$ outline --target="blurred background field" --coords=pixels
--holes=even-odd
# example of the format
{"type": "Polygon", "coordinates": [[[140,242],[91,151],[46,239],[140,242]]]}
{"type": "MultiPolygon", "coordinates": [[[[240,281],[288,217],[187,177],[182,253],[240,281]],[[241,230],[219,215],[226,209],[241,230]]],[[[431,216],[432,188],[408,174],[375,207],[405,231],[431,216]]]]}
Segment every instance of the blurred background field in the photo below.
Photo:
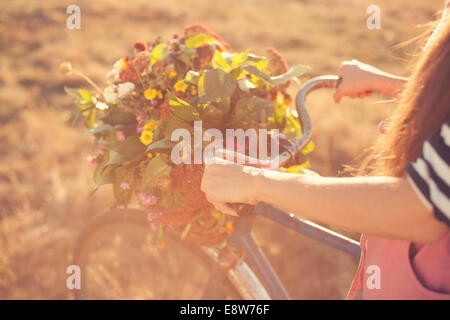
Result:
{"type": "MultiPolygon", "coordinates": [[[[182,1],[178,0],[152,1],[143,0],[119,1],[0,0],[0,299],[67,299],[72,297],[66,286],[66,268],[70,263],[74,240],[89,218],[112,204],[109,186],[88,199],[92,186],[93,166],[85,160],[92,151],[92,140],[79,138],[84,131],[81,125],[70,125],[76,110],[71,100],[64,92],[63,87],[88,87],[78,78],[64,78],[57,72],[61,61],[69,61],[100,85],[105,84],[105,75],[117,59],[130,53],[135,40],[154,40],[158,35],[165,41],[189,23],[202,23],[222,36],[237,52],[250,48],[261,55],[267,47],[276,47],[291,65],[301,63],[312,67],[307,77],[337,73],[341,61],[355,58],[395,74],[408,75],[408,62],[417,46],[410,45],[397,49],[393,46],[420,34],[425,29],[417,27],[434,19],[443,2],[439,0],[394,1],[380,0],[266,0],[182,1]],[[66,7],[75,3],[81,7],[81,30],[66,29],[66,7]],[[381,30],[368,30],[366,26],[366,9],[371,3],[381,7],[381,30]]],[[[343,299],[356,269],[357,261],[311,240],[261,221],[256,226],[257,237],[294,299],[343,299]]],[[[375,96],[362,100],[343,99],[340,105],[333,104],[331,92],[327,90],[311,94],[309,101],[314,131],[313,138],[316,148],[309,158],[312,169],[323,175],[339,175],[344,165],[352,163],[378,136],[376,125],[388,116],[395,105],[394,101],[384,101],[385,97],[375,96]]],[[[299,86],[292,86],[293,95],[299,86]]],[[[142,275],[152,270],[150,265],[142,275]]]]}

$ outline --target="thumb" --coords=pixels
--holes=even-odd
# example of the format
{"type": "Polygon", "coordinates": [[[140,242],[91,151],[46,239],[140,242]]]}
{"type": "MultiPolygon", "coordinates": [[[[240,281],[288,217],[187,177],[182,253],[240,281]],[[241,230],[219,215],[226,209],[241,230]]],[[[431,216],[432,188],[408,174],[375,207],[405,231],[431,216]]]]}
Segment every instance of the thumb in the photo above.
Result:
{"type": "Polygon", "coordinates": [[[226,214],[234,216],[238,216],[238,215],[235,210],[231,209],[228,204],[227,204],[223,202],[214,202],[213,204],[216,209],[221,212],[225,214],[226,214]]]}

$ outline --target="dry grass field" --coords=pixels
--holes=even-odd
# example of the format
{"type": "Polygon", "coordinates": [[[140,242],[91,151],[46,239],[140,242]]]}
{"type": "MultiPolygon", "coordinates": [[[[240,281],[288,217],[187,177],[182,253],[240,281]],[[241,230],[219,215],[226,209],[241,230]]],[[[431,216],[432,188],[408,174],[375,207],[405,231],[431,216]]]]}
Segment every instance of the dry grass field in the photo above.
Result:
{"type": "MultiPolygon", "coordinates": [[[[116,60],[130,52],[134,40],[152,40],[159,36],[164,40],[181,31],[184,25],[196,22],[204,24],[221,35],[237,51],[249,48],[263,55],[265,47],[275,47],[283,54],[290,65],[299,63],[311,66],[310,76],[337,73],[341,61],[355,58],[396,74],[408,75],[408,61],[415,50],[415,44],[395,49],[396,45],[417,35],[425,29],[417,27],[434,19],[443,2],[439,0],[394,1],[380,0],[236,0],[213,1],[198,0],[133,1],[0,0],[0,299],[71,299],[71,293],[66,287],[66,267],[70,264],[73,244],[78,233],[93,215],[112,204],[109,186],[88,198],[91,189],[93,168],[86,160],[92,149],[92,140],[79,138],[84,131],[81,125],[71,126],[75,111],[72,101],[64,92],[63,87],[86,87],[85,83],[76,78],[65,78],[57,72],[61,61],[69,61],[102,86],[105,82],[105,74],[116,60]],[[366,7],[375,3],[381,7],[381,30],[369,30],[366,26],[366,7]],[[81,30],[66,29],[66,6],[76,3],[81,9],[81,30]]],[[[294,299],[344,299],[357,264],[355,260],[306,238],[264,222],[258,222],[255,230],[257,237],[294,299]]],[[[377,124],[388,116],[396,103],[375,95],[364,100],[344,99],[340,105],[334,105],[330,90],[311,94],[309,101],[313,124],[316,149],[309,157],[312,169],[323,175],[339,175],[344,165],[352,163],[377,137],[377,124]]],[[[143,278],[152,270],[149,265],[142,273],[143,278]]],[[[298,86],[291,87],[293,95],[298,86]]],[[[145,296],[136,293],[136,299],[145,296]]]]}

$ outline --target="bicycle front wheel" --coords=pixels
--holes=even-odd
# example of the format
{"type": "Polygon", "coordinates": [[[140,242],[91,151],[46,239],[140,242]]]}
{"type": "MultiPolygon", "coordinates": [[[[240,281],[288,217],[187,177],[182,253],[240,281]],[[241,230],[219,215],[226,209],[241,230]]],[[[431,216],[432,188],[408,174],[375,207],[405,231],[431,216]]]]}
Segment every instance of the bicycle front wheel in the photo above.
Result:
{"type": "Polygon", "coordinates": [[[156,232],[152,232],[147,220],[147,214],[144,210],[132,209],[116,209],[94,218],[90,225],[83,231],[78,240],[74,254],[74,264],[79,266],[81,271],[81,290],[74,290],[76,299],[232,299],[241,299],[240,295],[226,276],[218,277],[222,282],[215,285],[213,290],[207,290],[209,296],[205,296],[205,289],[210,285],[211,275],[216,275],[221,272],[209,256],[204,253],[201,249],[171,236],[165,236],[166,248],[156,248],[156,232]]]}

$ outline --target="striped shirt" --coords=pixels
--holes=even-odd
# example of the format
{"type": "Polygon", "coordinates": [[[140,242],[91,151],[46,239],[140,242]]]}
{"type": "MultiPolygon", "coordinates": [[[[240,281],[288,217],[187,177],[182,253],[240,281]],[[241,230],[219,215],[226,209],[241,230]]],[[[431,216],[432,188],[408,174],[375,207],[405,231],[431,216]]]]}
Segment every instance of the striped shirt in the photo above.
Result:
{"type": "Polygon", "coordinates": [[[450,228],[450,121],[443,124],[439,132],[435,134],[424,143],[422,153],[414,163],[409,163],[406,168],[407,173],[407,177],[413,187],[423,202],[434,214],[437,219],[446,223],[450,228]]]}

